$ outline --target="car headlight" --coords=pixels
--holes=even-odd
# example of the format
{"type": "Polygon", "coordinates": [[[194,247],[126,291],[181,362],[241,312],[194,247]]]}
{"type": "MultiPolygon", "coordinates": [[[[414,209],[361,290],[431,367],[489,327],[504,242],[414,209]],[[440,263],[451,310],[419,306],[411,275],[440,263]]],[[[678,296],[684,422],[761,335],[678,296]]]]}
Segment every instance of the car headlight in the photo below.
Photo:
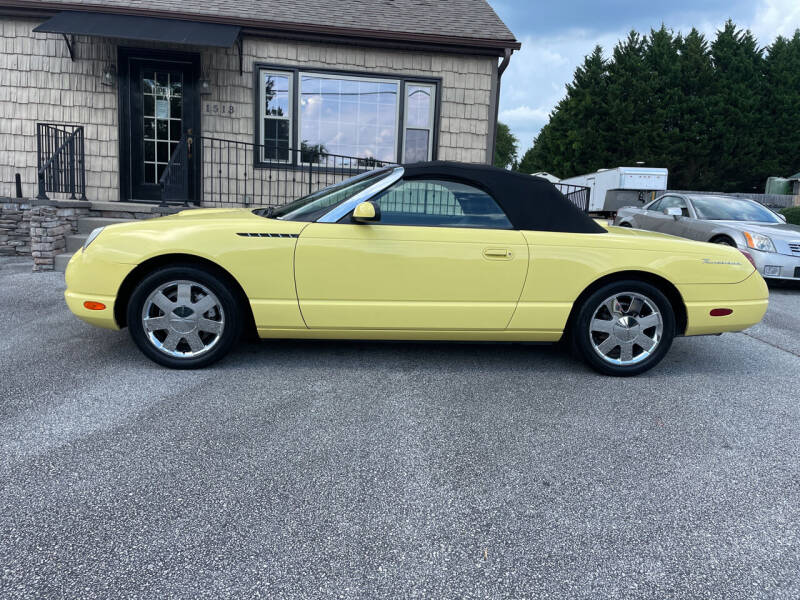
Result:
{"type": "Polygon", "coordinates": [[[747,243],[750,248],[766,252],[776,252],[775,246],[770,238],[762,234],[745,232],[744,233],[747,243]]]}
{"type": "Polygon", "coordinates": [[[88,246],[95,240],[104,229],[106,227],[100,227],[93,230],[89,235],[85,241],[83,245],[84,252],[88,246]]]}

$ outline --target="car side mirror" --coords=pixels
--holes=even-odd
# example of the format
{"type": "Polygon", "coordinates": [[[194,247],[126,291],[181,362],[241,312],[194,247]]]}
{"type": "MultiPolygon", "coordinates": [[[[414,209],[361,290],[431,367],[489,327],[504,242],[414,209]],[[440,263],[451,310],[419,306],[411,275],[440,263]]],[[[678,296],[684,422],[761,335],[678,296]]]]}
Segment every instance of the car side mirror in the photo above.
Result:
{"type": "Polygon", "coordinates": [[[664,209],[664,214],[670,216],[674,217],[676,220],[682,216],[682,209],[678,207],[669,207],[664,209]]]}
{"type": "Polygon", "coordinates": [[[381,217],[380,207],[374,201],[366,201],[358,204],[353,211],[352,220],[358,223],[371,223],[380,221],[381,217]]]}

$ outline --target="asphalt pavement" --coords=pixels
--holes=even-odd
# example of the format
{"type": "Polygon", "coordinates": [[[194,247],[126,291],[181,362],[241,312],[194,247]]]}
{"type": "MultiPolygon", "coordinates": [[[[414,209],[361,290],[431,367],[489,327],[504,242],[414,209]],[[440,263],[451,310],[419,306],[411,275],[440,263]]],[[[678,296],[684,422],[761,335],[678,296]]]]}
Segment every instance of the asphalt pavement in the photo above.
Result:
{"type": "Polygon", "coordinates": [[[744,333],[678,339],[662,364],[643,376],[627,379],[603,378],[553,347],[527,345],[281,341],[244,343],[220,365],[198,372],[167,371],[144,359],[124,332],[98,330],[75,319],[64,306],[61,274],[31,274],[29,260],[0,259],[0,598],[626,598],[800,598],[800,289],[773,289],[766,321],[744,333]]]}

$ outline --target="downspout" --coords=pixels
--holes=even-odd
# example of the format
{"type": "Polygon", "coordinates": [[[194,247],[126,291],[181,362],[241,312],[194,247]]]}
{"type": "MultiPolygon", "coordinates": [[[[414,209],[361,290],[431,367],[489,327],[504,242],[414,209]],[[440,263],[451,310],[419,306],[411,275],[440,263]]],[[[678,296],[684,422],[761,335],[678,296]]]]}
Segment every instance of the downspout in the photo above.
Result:
{"type": "Polygon", "coordinates": [[[496,95],[494,105],[494,130],[491,142],[491,156],[490,165],[494,164],[499,112],[499,108],[501,85],[501,79],[504,72],[508,66],[513,50],[509,48],[505,48],[503,58],[498,67],[497,74],[497,80],[496,95]]]}

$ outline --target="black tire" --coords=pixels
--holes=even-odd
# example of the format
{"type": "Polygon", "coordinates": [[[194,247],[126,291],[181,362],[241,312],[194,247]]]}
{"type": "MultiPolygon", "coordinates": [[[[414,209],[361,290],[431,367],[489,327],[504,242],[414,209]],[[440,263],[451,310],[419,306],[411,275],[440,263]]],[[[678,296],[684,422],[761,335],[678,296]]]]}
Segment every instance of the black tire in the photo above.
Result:
{"type": "Polygon", "coordinates": [[[736,248],[737,247],[734,241],[730,238],[726,236],[718,236],[709,241],[711,243],[724,245],[736,248]]]}
{"type": "Polygon", "coordinates": [[[630,223],[626,222],[621,222],[619,226],[621,227],[632,228],[632,226],[630,223]]]}
{"type": "MultiPolygon", "coordinates": [[[[210,272],[194,265],[175,265],[157,270],[144,278],[134,289],[127,307],[127,323],[132,339],[145,355],[158,364],[175,369],[195,369],[205,367],[221,359],[228,354],[241,335],[243,324],[242,310],[223,280],[210,272]],[[197,307],[204,308],[202,301],[217,301],[212,308],[201,313],[187,309],[188,315],[178,314],[177,310],[185,310],[179,306],[170,314],[156,307],[153,300],[164,286],[168,286],[164,296],[169,300],[167,293],[178,293],[178,287],[185,289],[189,288],[189,306],[195,306],[193,298],[197,298],[197,307]],[[160,340],[164,345],[160,350],[156,344],[161,336],[166,339],[168,335],[181,336],[175,327],[184,331],[190,327],[192,318],[221,329],[218,334],[210,333],[198,326],[185,334],[196,334],[204,349],[190,355],[196,349],[190,346],[188,337],[181,338],[172,353],[184,353],[186,356],[173,356],[166,347],[169,339],[160,340]],[[152,316],[167,316],[170,329],[145,332],[145,302],[149,311],[155,310],[157,314],[147,313],[152,316]],[[181,284],[170,287],[170,283],[181,284]]],[[[175,307],[182,301],[177,297],[175,307]]]]}
{"type": "MultiPolygon", "coordinates": [[[[603,374],[613,376],[634,376],[649,370],[661,361],[668,351],[675,336],[676,321],[673,307],[665,295],[657,288],[649,283],[633,280],[625,280],[607,284],[594,292],[581,303],[571,325],[571,339],[573,351],[595,370],[603,374]],[[612,336],[592,330],[590,325],[596,315],[601,316],[606,300],[617,295],[624,299],[625,294],[633,294],[648,300],[650,304],[645,303],[638,317],[644,323],[648,318],[652,320],[650,308],[655,308],[660,316],[662,330],[654,347],[648,353],[640,346],[632,345],[633,359],[638,361],[631,364],[614,364],[611,357],[601,357],[601,349],[596,349],[604,340],[603,335],[612,336]]],[[[628,331],[646,333],[650,336],[655,336],[657,330],[655,325],[651,328],[642,329],[635,319],[628,319],[625,324],[634,323],[628,331]]],[[[622,346],[612,347],[612,356],[618,349],[619,357],[615,359],[622,361],[622,346]]],[[[615,321],[614,315],[609,314],[611,321],[622,331],[621,321],[615,321]]],[[[628,337],[628,346],[632,343],[628,337]]]]}

